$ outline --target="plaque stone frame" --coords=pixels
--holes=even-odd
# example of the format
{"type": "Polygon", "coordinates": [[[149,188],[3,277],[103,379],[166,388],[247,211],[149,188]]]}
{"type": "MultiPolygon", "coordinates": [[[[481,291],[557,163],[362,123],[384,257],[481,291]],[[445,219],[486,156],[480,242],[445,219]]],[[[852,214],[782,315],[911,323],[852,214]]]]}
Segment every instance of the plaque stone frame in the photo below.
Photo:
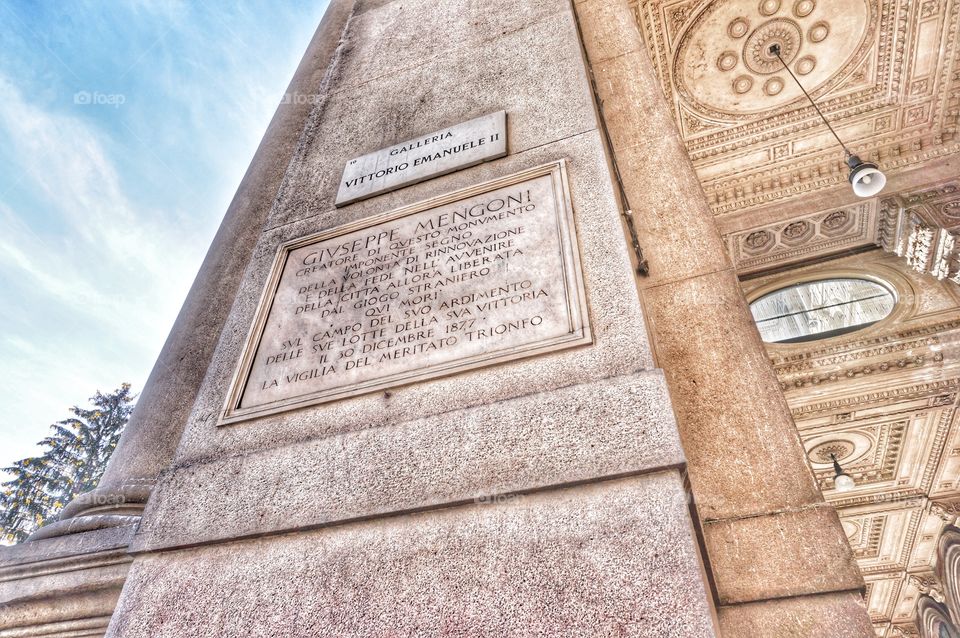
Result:
{"type": "Polygon", "coordinates": [[[440,377],[449,376],[475,369],[592,343],[592,339],[565,159],[556,161],[448,193],[285,242],[279,246],[227,394],[226,402],[217,425],[225,425],[339,400],[440,377]],[[423,367],[418,367],[344,386],[316,390],[264,404],[242,406],[254,364],[291,252],[334,238],[385,224],[392,221],[529,181],[549,176],[553,203],[551,226],[557,235],[559,250],[558,261],[560,273],[549,273],[551,277],[562,277],[566,330],[564,334],[532,343],[492,350],[423,367]]]}

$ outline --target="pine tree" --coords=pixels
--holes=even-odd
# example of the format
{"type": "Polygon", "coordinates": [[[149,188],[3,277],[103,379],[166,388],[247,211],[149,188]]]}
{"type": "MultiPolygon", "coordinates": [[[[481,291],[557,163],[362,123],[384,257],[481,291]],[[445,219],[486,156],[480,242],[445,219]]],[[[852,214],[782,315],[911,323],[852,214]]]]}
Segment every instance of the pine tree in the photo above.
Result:
{"type": "Polygon", "coordinates": [[[64,505],[75,497],[96,487],[133,409],[134,396],[130,384],[125,383],[113,392],[105,395],[98,391],[90,400],[92,407],[86,410],[76,406],[70,409],[72,417],[52,425],[53,433],[40,442],[40,446],[47,449],[41,456],[23,459],[4,469],[14,478],[4,483],[0,499],[0,518],[6,542],[20,542],[40,526],[55,519],[64,505]]]}

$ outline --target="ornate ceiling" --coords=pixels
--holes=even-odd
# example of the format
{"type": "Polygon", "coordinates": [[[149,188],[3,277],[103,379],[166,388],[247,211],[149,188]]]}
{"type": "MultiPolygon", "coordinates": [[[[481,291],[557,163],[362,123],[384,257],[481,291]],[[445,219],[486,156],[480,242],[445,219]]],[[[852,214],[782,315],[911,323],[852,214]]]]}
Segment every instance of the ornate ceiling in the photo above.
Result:
{"type": "Polygon", "coordinates": [[[960,501],[960,287],[911,268],[905,260],[881,249],[750,279],[742,284],[749,299],[799,279],[867,276],[879,278],[897,291],[898,304],[889,317],[869,328],[843,336],[800,344],[768,345],[768,351],[825,498],[836,506],[867,585],[867,606],[879,637],[916,636],[916,608],[922,594],[941,595],[935,569],[937,540],[944,527],[956,521],[960,501]],[[833,485],[832,453],[857,483],[851,492],[838,492],[833,485]]]}
{"type": "Polygon", "coordinates": [[[960,116],[960,64],[957,37],[960,26],[960,0],[634,0],[636,14],[666,96],[672,101],[680,130],[712,206],[724,227],[757,225],[767,220],[761,209],[818,193],[830,193],[819,210],[852,204],[842,150],[778,61],[769,54],[769,44],[780,44],[784,58],[854,153],[878,162],[891,176],[960,151],[957,129],[960,116]],[[748,219],[731,223],[729,217],[748,219]]]}

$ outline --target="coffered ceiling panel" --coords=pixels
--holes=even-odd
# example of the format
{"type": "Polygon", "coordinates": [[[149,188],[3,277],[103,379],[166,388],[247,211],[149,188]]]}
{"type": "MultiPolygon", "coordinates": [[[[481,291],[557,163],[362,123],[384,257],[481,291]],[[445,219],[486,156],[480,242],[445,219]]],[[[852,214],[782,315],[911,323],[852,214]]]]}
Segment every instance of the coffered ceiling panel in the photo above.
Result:
{"type": "Polygon", "coordinates": [[[780,267],[804,261],[816,255],[876,244],[878,240],[878,225],[877,220],[878,200],[874,199],[839,208],[831,209],[772,223],[765,223],[742,231],[729,234],[725,237],[729,253],[738,272],[742,275],[748,274],[775,266],[780,267]]]}
{"type": "Polygon", "coordinates": [[[864,575],[873,574],[894,570],[905,570],[923,513],[920,499],[892,505],[888,503],[848,509],[842,512],[841,523],[864,575]]]}
{"type": "Polygon", "coordinates": [[[889,622],[893,616],[903,584],[903,577],[895,574],[880,574],[872,576],[865,576],[866,586],[866,596],[867,610],[871,620],[875,623],[889,622]]]}
{"type": "Polygon", "coordinates": [[[673,104],[676,119],[714,211],[722,217],[843,184],[847,176],[843,153],[799,89],[769,50],[770,44],[779,44],[785,61],[808,89],[849,147],[865,159],[877,159],[888,173],[960,151],[957,129],[960,112],[960,69],[957,64],[960,0],[634,0],[635,12],[665,94],[673,104]]]}
{"type": "Polygon", "coordinates": [[[830,425],[806,430],[802,421],[797,424],[815,474],[827,499],[842,504],[870,501],[871,497],[885,499],[906,498],[927,493],[931,486],[940,463],[940,455],[954,412],[952,405],[901,416],[884,417],[851,422],[840,428],[830,425]],[[834,489],[831,453],[839,460],[847,473],[855,479],[856,487],[851,492],[839,493],[834,489]]]}
{"type": "MultiPolygon", "coordinates": [[[[768,345],[768,354],[788,401],[809,461],[826,500],[835,506],[866,582],[867,606],[878,637],[918,636],[915,620],[918,602],[925,596],[943,597],[937,574],[937,544],[946,525],[954,524],[960,511],[960,306],[956,285],[915,269],[906,260],[879,249],[752,276],[741,283],[749,300],[796,282],[842,276],[874,277],[896,290],[898,302],[891,314],[870,327],[848,334],[800,343],[768,345]],[[835,489],[833,457],[856,482],[852,490],[841,492],[835,489]]],[[[880,217],[893,205],[907,212],[921,209],[926,219],[959,197],[950,184],[907,191],[881,201],[880,217]]],[[[823,212],[798,218],[815,225],[823,212]]]]}
{"type": "Polygon", "coordinates": [[[945,443],[940,461],[930,491],[931,498],[939,498],[950,499],[960,492],[960,418],[955,414],[945,443]]]}

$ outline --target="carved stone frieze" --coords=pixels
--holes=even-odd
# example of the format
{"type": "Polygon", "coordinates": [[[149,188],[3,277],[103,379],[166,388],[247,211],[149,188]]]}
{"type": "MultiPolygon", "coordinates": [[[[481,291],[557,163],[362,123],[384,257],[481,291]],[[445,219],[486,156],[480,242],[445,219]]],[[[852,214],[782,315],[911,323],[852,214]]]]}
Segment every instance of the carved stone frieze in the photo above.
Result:
{"type": "Polygon", "coordinates": [[[942,344],[947,336],[960,329],[960,319],[947,320],[906,326],[895,326],[887,333],[857,339],[854,335],[843,343],[825,344],[811,343],[809,348],[803,352],[780,353],[776,352],[771,355],[771,359],[779,375],[799,371],[815,366],[831,365],[849,361],[853,361],[913,348],[942,344]]]}
{"type": "Polygon", "coordinates": [[[796,262],[876,243],[876,236],[878,200],[871,200],[851,206],[823,211],[803,217],[731,234],[726,237],[729,252],[739,273],[743,274],[791,264],[796,262]]]}
{"type": "Polygon", "coordinates": [[[960,182],[951,181],[935,186],[884,198],[881,207],[878,235],[884,248],[902,257],[914,271],[932,276],[939,280],[948,280],[960,284],[960,182]]]}
{"type": "Polygon", "coordinates": [[[943,361],[943,354],[935,353],[930,357],[923,355],[914,355],[896,358],[866,365],[849,368],[843,370],[822,372],[804,376],[799,376],[788,381],[781,381],[781,387],[784,391],[788,391],[813,386],[817,386],[838,381],[844,378],[851,379],[908,368],[924,366],[931,362],[937,363],[943,361]]]}
{"type": "MultiPolygon", "coordinates": [[[[780,376],[785,378],[789,375],[815,370],[820,370],[826,367],[847,364],[896,353],[909,352],[919,349],[925,349],[940,344],[940,338],[937,334],[916,339],[894,341],[882,345],[868,346],[858,350],[851,344],[848,352],[839,353],[790,361],[776,365],[775,369],[780,376]]],[[[898,365],[901,369],[905,365],[898,365]]],[[[879,368],[885,371],[887,368],[879,368]]]]}
{"type": "MultiPolygon", "coordinates": [[[[896,403],[909,401],[919,397],[928,399],[928,403],[931,407],[939,405],[951,405],[956,399],[960,380],[944,380],[910,386],[905,386],[864,394],[852,394],[832,400],[798,405],[791,408],[794,419],[799,419],[823,413],[872,406],[885,406],[892,402],[896,403]]],[[[834,422],[847,422],[854,419],[855,412],[840,412],[837,416],[843,419],[834,419],[834,422]]]]}

